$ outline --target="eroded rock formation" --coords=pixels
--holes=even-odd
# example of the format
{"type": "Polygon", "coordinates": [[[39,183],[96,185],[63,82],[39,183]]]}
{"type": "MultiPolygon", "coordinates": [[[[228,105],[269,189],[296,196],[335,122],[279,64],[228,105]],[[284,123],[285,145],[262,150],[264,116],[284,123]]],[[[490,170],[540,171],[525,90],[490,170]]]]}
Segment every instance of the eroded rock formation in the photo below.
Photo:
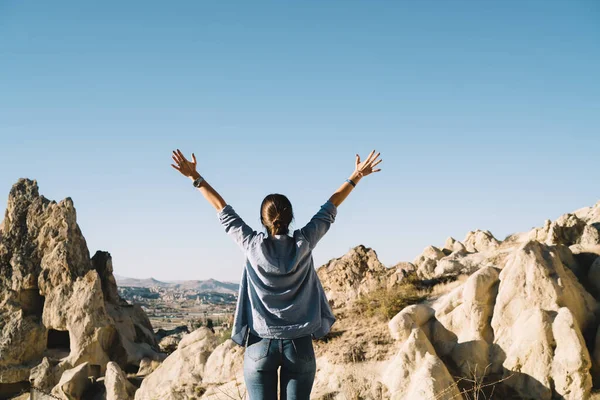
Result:
{"type": "Polygon", "coordinates": [[[128,304],[118,296],[110,254],[98,251],[91,259],[84,237],[76,221],[76,211],[72,200],[67,198],[57,203],[40,195],[36,181],[21,179],[11,188],[0,236],[0,385],[31,380],[33,384],[47,389],[59,385],[55,391],[62,393],[72,387],[64,381],[63,372],[78,367],[77,374],[86,374],[84,364],[94,366],[104,374],[108,361],[114,361],[123,368],[137,364],[144,357],[161,359],[150,322],[140,307],[128,304]]]}

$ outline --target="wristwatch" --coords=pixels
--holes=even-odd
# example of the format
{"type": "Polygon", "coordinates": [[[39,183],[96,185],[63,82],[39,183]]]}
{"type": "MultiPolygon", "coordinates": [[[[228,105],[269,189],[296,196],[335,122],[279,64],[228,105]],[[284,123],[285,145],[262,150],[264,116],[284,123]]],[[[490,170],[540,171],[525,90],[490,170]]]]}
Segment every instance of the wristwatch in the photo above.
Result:
{"type": "Polygon", "coordinates": [[[197,188],[199,188],[201,184],[204,180],[205,179],[201,176],[200,176],[193,181],[193,186],[197,188]]]}

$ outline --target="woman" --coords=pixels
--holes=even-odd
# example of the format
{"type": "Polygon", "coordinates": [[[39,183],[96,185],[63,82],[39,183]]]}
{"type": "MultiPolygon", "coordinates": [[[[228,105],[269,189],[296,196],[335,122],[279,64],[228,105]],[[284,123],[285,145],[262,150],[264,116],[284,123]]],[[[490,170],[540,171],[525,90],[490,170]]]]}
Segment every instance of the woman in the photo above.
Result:
{"type": "Polygon", "coordinates": [[[281,365],[280,382],[281,399],[309,399],[316,371],[316,364],[312,341],[327,335],[335,319],[313,265],[312,251],[334,221],[339,206],[363,177],[381,170],[373,168],[382,161],[374,149],[363,163],[357,153],[354,171],[305,226],[289,235],[289,226],[293,219],[292,205],[286,197],[280,194],[270,194],[262,202],[260,213],[261,222],[267,231],[258,233],[248,226],[196,170],[197,161],[193,152],[191,161],[186,160],[181,150],[173,151],[174,168],[193,181],[194,185],[217,211],[220,222],[246,255],[246,262],[241,281],[232,331],[232,341],[245,347],[244,364],[244,376],[250,400],[277,400],[278,370],[281,365]]]}

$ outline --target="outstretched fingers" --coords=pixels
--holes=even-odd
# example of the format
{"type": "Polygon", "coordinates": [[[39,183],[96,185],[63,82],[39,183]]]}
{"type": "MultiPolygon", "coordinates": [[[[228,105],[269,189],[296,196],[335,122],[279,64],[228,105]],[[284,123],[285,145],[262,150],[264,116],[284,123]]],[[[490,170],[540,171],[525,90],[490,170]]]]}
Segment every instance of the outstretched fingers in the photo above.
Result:
{"type": "Polygon", "coordinates": [[[183,154],[178,148],[177,151],[177,152],[179,156],[182,160],[187,162],[187,160],[183,154]]]}
{"type": "Polygon", "coordinates": [[[366,160],[363,162],[366,164],[368,164],[371,160],[375,152],[375,150],[373,150],[368,156],[366,160]]]}
{"type": "Polygon", "coordinates": [[[197,161],[194,153],[192,153],[192,160],[194,164],[197,164],[197,161]]]}
{"type": "Polygon", "coordinates": [[[181,173],[181,169],[177,166],[173,164],[171,164],[172,167],[178,171],[180,171],[181,173]]]}
{"type": "Polygon", "coordinates": [[[379,151],[377,154],[372,157],[371,158],[369,161],[371,163],[372,163],[377,160],[377,159],[380,155],[379,151]]]}
{"type": "Polygon", "coordinates": [[[179,154],[175,151],[173,151],[173,153],[172,157],[177,163],[181,163],[182,161],[182,160],[179,154]]]}

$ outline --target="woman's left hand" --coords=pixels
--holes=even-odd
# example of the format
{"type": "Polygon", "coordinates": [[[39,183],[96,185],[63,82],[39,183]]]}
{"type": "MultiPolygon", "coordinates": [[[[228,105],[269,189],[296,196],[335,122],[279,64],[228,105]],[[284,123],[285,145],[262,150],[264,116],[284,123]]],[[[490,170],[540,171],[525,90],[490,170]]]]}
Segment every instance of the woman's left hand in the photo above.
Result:
{"type": "Polygon", "coordinates": [[[197,162],[194,153],[192,153],[192,161],[187,160],[179,149],[175,150],[177,151],[173,151],[172,159],[177,163],[170,165],[177,170],[183,175],[187,177],[193,178],[198,176],[196,169],[197,162]]]}

